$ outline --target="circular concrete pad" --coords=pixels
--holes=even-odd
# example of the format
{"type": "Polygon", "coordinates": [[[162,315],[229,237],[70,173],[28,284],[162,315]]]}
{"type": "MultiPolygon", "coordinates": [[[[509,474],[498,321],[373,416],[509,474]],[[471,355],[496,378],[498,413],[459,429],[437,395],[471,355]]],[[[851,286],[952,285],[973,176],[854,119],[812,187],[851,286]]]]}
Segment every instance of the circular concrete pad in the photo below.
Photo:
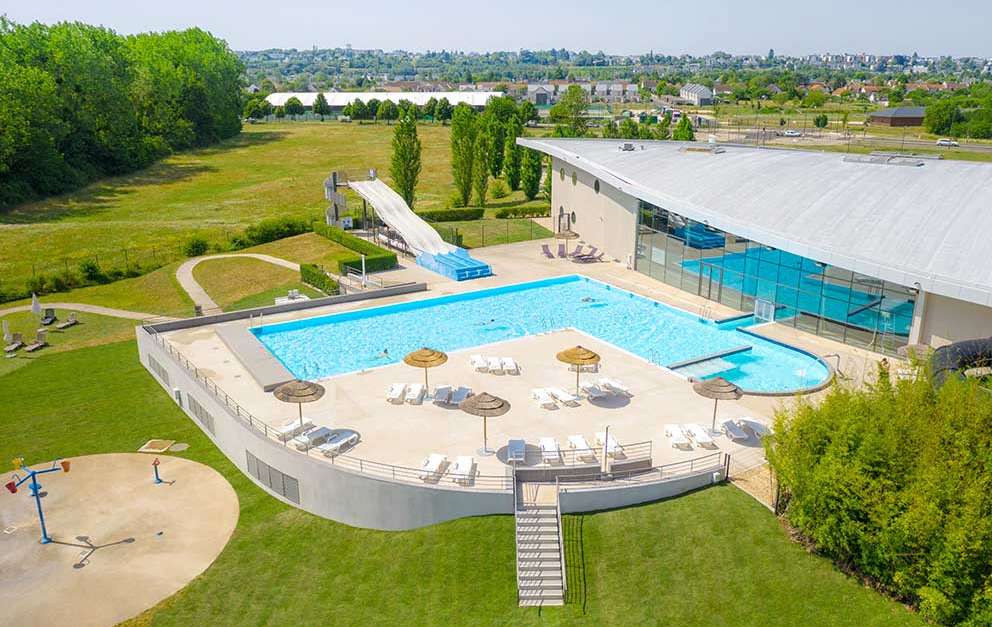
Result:
{"type": "MultiPolygon", "coordinates": [[[[111,625],[138,614],[174,593],[207,568],[224,548],[236,525],[239,513],[238,497],[228,481],[210,467],[178,457],[160,456],[159,475],[169,483],[153,484],[152,454],[107,454],[71,458],[70,473],[57,472],[39,476],[47,529],[54,542],[42,546],[35,503],[25,482],[14,495],[4,490],[0,497],[0,528],[11,532],[0,533],[0,569],[4,582],[0,589],[0,602],[5,624],[30,625],[111,625]]],[[[36,470],[51,467],[51,463],[31,465],[36,470]]],[[[11,473],[4,473],[0,478],[6,484],[11,473]]]]}

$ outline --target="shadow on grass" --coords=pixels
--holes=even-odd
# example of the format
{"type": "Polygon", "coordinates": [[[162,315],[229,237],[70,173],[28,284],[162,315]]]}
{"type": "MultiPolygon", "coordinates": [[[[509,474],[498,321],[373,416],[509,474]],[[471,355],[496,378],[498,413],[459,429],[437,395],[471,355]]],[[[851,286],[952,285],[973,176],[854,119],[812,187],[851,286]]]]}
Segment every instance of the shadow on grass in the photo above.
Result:
{"type": "Polygon", "coordinates": [[[281,140],[289,134],[285,131],[267,130],[266,131],[250,132],[242,132],[231,138],[222,141],[214,145],[192,150],[189,154],[200,156],[208,156],[223,153],[233,149],[258,146],[267,144],[281,140]]]}
{"type": "Polygon", "coordinates": [[[562,522],[565,558],[567,590],[565,597],[566,604],[581,607],[582,614],[586,614],[587,594],[583,528],[586,516],[579,514],[562,517],[562,522]]]}

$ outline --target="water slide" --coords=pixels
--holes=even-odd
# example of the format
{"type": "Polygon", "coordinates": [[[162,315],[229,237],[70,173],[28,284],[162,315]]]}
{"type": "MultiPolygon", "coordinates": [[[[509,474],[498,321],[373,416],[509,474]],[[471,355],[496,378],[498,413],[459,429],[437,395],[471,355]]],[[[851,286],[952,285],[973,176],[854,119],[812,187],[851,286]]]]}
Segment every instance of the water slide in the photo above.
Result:
{"type": "Polygon", "coordinates": [[[363,198],[371,204],[378,218],[398,233],[404,240],[409,248],[415,252],[418,265],[458,281],[492,275],[491,267],[473,258],[463,249],[443,241],[439,234],[425,221],[413,212],[400,195],[379,179],[362,181],[349,181],[348,185],[363,198]]]}

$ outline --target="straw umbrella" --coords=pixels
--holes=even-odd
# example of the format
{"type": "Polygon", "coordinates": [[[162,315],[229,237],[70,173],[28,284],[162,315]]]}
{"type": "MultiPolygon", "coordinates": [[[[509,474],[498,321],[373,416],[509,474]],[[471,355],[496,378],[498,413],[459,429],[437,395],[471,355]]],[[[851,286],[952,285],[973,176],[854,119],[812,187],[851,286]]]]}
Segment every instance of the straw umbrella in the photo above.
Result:
{"type": "Polygon", "coordinates": [[[424,369],[425,379],[425,388],[428,388],[428,369],[439,366],[447,362],[448,356],[443,352],[424,347],[408,354],[404,358],[404,362],[408,365],[415,367],[424,369]]]}
{"type": "Polygon", "coordinates": [[[583,366],[592,365],[599,363],[601,359],[598,354],[581,346],[576,346],[557,353],[556,357],[559,361],[576,366],[576,395],[579,395],[579,375],[583,366]]]}
{"type": "Polygon", "coordinates": [[[561,239],[565,240],[566,252],[567,256],[567,250],[568,240],[578,239],[580,235],[570,229],[566,229],[556,233],[555,236],[556,239],[561,239]]]}
{"type": "Polygon", "coordinates": [[[316,383],[302,380],[294,380],[278,386],[272,393],[279,400],[284,402],[295,403],[298,405],[300,423],[301,429],[303,425],[302,404],[317,401],[324,395],[325,391],[324,387],[316,383]]]}
{"type": "Polygon", "coordinates": [[[495,451],[489,448],[487,442],[487,421],[488,417],[493,417],[500,416],[506,413],[510,410],[510,405],[508,401],[484,392],[471,396],[459,403],[459,408],[468,414],[483,417],[483,432],[484,440],[483,447],[477,452],[484,456],[494,454],[495,451]]]}
{"type": "Polygon", "coordinates": [[[711,431],[715,431],[715,422],[717,410],[717,405],[719,400],[737,400],[743,396],[743,391],[736,385],[721,377],[700,381],[693,383],[693,390],[702,397],[714,399],[714,409],[711,427],[711,431]]]}

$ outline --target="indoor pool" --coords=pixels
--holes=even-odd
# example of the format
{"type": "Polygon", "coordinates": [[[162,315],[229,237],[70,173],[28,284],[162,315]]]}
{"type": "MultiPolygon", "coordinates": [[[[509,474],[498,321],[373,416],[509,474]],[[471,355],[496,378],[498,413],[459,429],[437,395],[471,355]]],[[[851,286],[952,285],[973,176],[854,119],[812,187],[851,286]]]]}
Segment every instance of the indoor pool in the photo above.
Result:
{"type": "Polygon", "coordinates": [[[578,275],[549,279],[359,310],[253,328],[252,332],[297,378],[313,380],[400,362],[405,354],[424,346],[449,352],[570,327],[614,345],[658,365],[703,378],[721,376],[752,392],[785,392],[816,386],[830,375],[823,362],[806,353],[752,335],[741,329],[748,323],[719,324],[616,287],[578,275]],[[678,364],[723,352],[732,354],[685,367],[678,364]]]}

